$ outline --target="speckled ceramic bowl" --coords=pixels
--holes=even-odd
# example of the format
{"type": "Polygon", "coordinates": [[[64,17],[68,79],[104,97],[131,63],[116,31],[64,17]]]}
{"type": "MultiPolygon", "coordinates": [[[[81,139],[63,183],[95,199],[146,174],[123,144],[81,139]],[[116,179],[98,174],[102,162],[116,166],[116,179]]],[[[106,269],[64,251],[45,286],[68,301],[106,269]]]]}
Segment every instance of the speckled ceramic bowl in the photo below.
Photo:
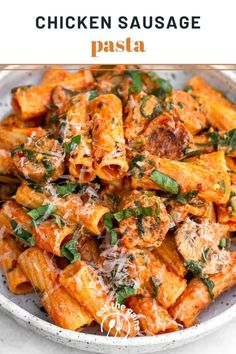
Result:
{"type": "MultiPolygon", "coordinates": [[[[10,293],[7,289],[4,278],[0,272],[0,308],[14,318],[19,324],[56,342],[83,350],[104,353],[116,353],[120,352],[133,353],[143,353],[160,351],[182,345],[195,340],[210,333],[228,322],[234,317],[236,317],[236,288],[226,293],[214,302],[207,310],[203,312],[199,318],[199,324],[190,328],[167,334],[163,334],[158,336],[130,338],[127,339],[102,336],[98,327],[89,328],[86,333],[79,333],[63,329],[51,324],[47,315],[40,311],[39,301],[36,295],[16,296],[10,293]]],[[[196,70],[192,71],[178,71],[162,71],[160,75],[169,80],[175,88],[181,88],[189,77],[197,73],[200,74],[216,87],[222,91],[232,100],[236,100],[236,71],[204,71],[200,72],[196,70]]],[[[30,70],[21,70],[26,67],[18,67],[19,70],[8,70],[0,71],[0,117],[3,117],[9,113],[11,109],[10,104],[10,92],[12,88],[21,85],[32,84],[36,84],[42,75],[44,68],[40,71],[34,71],[36,67],[32,66],[30,70]]],[[[7,67],[7,69],[12,69],[12,67],[7,67]]]]}

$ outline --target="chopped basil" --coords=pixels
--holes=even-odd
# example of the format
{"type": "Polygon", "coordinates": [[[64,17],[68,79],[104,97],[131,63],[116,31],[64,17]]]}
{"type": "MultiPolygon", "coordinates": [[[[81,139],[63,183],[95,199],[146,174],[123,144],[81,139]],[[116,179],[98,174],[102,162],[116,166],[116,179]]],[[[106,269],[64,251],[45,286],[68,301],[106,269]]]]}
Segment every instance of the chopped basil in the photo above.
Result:
{"type": "Polygon", "coordinates": [[[77,241],[73,239],[64,244],[64,245],[61,250],[61,254],[66,258],[72,263],[77,262],[75,261],[80,260],[81,256],[79,252],[77,250],[77,241]]]}
{"type": "Polygon", "coordinates": [[[226,248],[227,246],[227,238],[223,237],[220,239],[219,246],[219,248],[223,249],[221,248],[226,248]]]}
{"type": "Polygon", "coordinates": [[[191,273],[192,273],[196,276],[199,277],[206,286],[211,297],[212,299],[214,295],[213,292],[214,286],[214,282],[210,279],[204,276],[202,268],[197,261],[196,261],[189,260],[185,262],[185,265],[191,273]]]}
{"type": "Polygon", "coordinates": [[[190,148],[185,148],[184,151],[184,155],[189,157],[190,156],[194,156],[201,155],[202,153],[202,151],[200,150],[193,150],[190,148]]]}
{"type": "Polygon", "coordinates": [[[49,216],[55,212],[56,211],[56,207],[52,204],[44,204],[46,205],[42,205],[34,209],[33,209],[27,213],[33,220],[33,224],[36,226],[38,225],[49,218],[49,216]]]}
{"type": "Polygon", "coordinates": [[[172,91],[172,87],[168,81],[164,79],[157,76],[156,73],[152,72],[149,72],[148,74],[151,80],[152,81],[156,83],[158,87],[151,92],[157,97],[162,97],[171,92],[172,91]]]}
{"type": "Polygon", "coordinates": [[[54,214],[52,215],[55,220],[56,223],[59,228],[62,228],[62,222],[60,216],[59,216],[55,214],[54,216],[54,214]]]}
{"type": "Polygon", "coordinates": [[[132,216],[152,216],[152,208],[150,207],[140,207],[138,208],[130,208],[122,210],[114,214],[113,214],[115,219],[119,222],[132,216]]]}
{"type": "Polygon", "coordinates": [[[217,133],[217,131],[206,134],[206,135],[210,140],[211,144],[213,145],[215,150],[218,150],[219,146],[223,147],[227,147],[226,153],[228,154],[233,152],[236,148],[236,129],[232,129],[224,134],[222,137],[218,131],[217,133]]]}
{"type": "Polygon", "coordinates": [[[201,277],[202,275],[202,269],[198,262],[197,261],[187,260],[185,263],[185,265],[191,273],[192,273],[197,276],[201,277]]]}
{"type": "Polygon", "coordinates": [[[81,137],[82,136],[78,135],[72,138],[71,142],[67,144],[68,143],[64,143],[63,148],[64,146],[64,151],[67,153],[69,153],[75,150],[78,145],[79,145],[81,141],[81,137]]]}
{"type": "Polygon", "coordinates": [[[111,245],[115,245],[117,243],[118,235],[116,231],[114,230],[112,230],[111,233],[111,245]]]}
{"type": "Polygon", "coordinates": [[[155,277],[156,276],[151,276],[150,279],[152,286],[152,290],[151,295],[153,298],[157,298],[156,297],[158,293],[159,288],[161,285],[161,284],[160,280],[155,277]]]}
{"type": "Polygon", "coordinates": [[[71,182],[67,182],[67,183],[62,185],[58,185],[56,188],[56,194],[60,197],[65,197],[75,192],[79,185],[77,184],[79,183],[71,182]]]}
{"type": "Polygon", "coordinates": [[[154,170],[149,178],[155,183],[163,190],[173,194],[179,194],[180,186],[177,182],[176,180],[161,172],[157,170],[154,170]]]}
{"type": "Polygon", "coordinates": [[[138,162],[140,162],[144,161],[145,157],[144,155],[137,155],[131,160],[130,164],[131,172],[131,174],[134,174],[136,178],[141,178],[143,176],[144,172],[142,168],[138,165],[138,162]]]}
{"type": "Polygon", "coordinates": [[[214,296],[213,292],[214,286],[214,282],[210,279],[206,277],[202,278],[201,279],[206,286],[210,295],[211,298],[215,297],[214,296]]]}
{"type": "Polygon", "coordinates": [[[110,231],[113,227],[113,218],[114,220],[113,214],[109,212],[109,213],[106,214],[104,218],[104,225],[106,229],[106,230],[110,231]]]}
{"type": "Polygon", "coordinates": [[[93,91],[89,91],[88,95],[89,93],[88,99],[91,100],[97,97],[98,95],[98,94],[97,90],[91,90],[93,91]]]}
{"type": "Polygon", "coordinates": [[[189,85],[186,85],[184,89],[185,92],[188,92],[193,90],[193,86],[189,85]]]}
{"type": "Polygon", "coordinates": [[[132,82],[133,82],[132,86],[129,88],[129,92],[132,93],[140,93],[142,90],[142,72],[132,71],[127,71],[126,70],[125,75],[132,78],[132,82]]]}
{"type": "Polygon", "coordinates": [[[27,245],[32,247],[35,246],[35,240],[31,233],[27,230],[23,229],[21,225],[16,222],[16,221],[12,219],[11,221],[10,219],[10,223],[12,227],[14,233],[19,239],[21,241],[27,245]]]}
{"type": "Polygon", "coordinates": [[[143,155],[137,155],[131,160],[130,165],[130,167],[133,168],[138,166],[137,163],[138,162],[142,162],[145,158],[145,156],[143,155]]]}
{"type": "Polygon", "coordinates": [[[226,190],[226,188],[224,180],[221,180],[219,183],[221,189],[224,194],[226,190]]]}
{"type": "Polygon", "coordinates": [[[28,186],[32,189],[39,193],[42,193],[43,192],[43,188],[35,183],[34,181],[29,179],[25,179],[28,186]]]}
{"type": "Polygon", "coordinates": [[[145,109],[146,107],[147,102],[151,99],[152,99],[153,95],[146,95],[148,96],[144,96],[141,100],[140,111],[142,115],[146,118],[151,120],[162,114],[164,109],[163,108],[162,104],[160,102],[155,105],[151,114],[146,113],[145,109]]]}
{"type": "Polygon", "coordinates": [[[175,200],[179,203],[185,205],[192,201],[191,200],[197,196],[198,192],[198,190],[193,190],[191,191],[190,191],[184,194],[180,194],[176,195],[175,200]]]}
{"type": "Polygon", "coordinates": [[[117,303],[121,305],[122,304],[123,304],[128,297],[136,294],[136,289],[134,287],[130,286],[125,286],[125,287],[117,291],[116,295],[116,299],[117,303]]]}
{"type": "Polygon", "coordinates": [[[112,194],[108,194],[110,193],[106,194],[108,198],[112,203],[114,208],[117,208],[121,200],[121,199],[118,195],[112,194]]]}
{"type": "Polygon", "coordinates": [[[230,196],[229,202],[228,203],[228,207],[229,207],[231,208],[229,214],[230,217],[232,217],[234,212],[236,211],[235,208],[234,202],[233,202],[232,198],[236,196],[236,195],[235,193],[231,191],[230,196]]]}
{"type": "Polygon", "coordinates": [[[202,263],[206,263],[207,259],[207,253],[208,253],[210,248],[209,247],[205,249],[202,251],[202,257],[201,255],[202,263]]]}
{"type": "Polygon", "coordinates": [[[144,226],[143,223],[143,215],[139,215],[137,216],[137,220],[136,222],[139,234],[143,236],[145,232],[144,226]]]}
{"type": "Polygon", "coordinates": [[[19,153],[20,151],[21,153],[24,147],[24,144],[20,144],[20,145],[16,147],[16,148],[11,151],[11,155],[12,157],[19,153]]]}
{"type": "Polygon", "coordinates": [[[44,166],[46,171],[45,175],[45,179],[48,179],[49,178],[54,174],[55,170],[55,169],[52,163],[49,159],[45,158],[42,161],[42,162],[44,166]]]}
{"type": "Polygon", "coordinates": [[[184,107],[184,106],[182,102],[178,102],[177,104],[182,110],[184,107]]]}

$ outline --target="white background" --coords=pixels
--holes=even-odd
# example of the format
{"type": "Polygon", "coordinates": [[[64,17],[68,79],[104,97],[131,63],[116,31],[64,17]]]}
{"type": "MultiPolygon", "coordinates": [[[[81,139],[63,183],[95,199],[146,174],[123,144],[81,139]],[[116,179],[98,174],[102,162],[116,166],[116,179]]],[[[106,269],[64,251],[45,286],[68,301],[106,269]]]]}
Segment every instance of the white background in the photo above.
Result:
{"type": "Polygon", "coordinates": [[[236,47],[235,43],[236,25],[235,0],[214,1],[210,0],[147,0],[143,1],[135,0],[84,0],[1,0],[0,23],[0,63],[5,64],[32,63],[82,63],[170,63],[223,63],[236,63],[236,47]],[[140,16],[196,16],[201,15],[201,30],[156,30],[120,30],[115,26],[110,30],[38,30],[35,26],[35,16],[63,15],[82,16],[88,15],[93,16],[100,15],[117,17],[122,16],[130,17],[135,15],[140,16]],[[91,58],[91,40],[121,40],[130,37],[135,40],[144,40],[146,49],[146,53],[101,53],[98,58],[91,58]]]}

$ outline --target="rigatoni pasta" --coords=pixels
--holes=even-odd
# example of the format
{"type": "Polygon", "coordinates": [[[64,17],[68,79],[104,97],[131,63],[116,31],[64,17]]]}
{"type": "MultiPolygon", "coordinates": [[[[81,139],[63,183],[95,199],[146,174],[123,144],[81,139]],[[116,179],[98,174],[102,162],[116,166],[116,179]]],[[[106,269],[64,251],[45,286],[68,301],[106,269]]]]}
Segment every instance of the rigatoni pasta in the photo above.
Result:
{"type": "Polygon", "coordinates": [[[222,293],[236,284],[235,253],[231,246],[236,241],[231,232],[236,230],[236,114],[235,106],[200,77],[193,77],[184,89],[173,89],[170,84],[155,73],[141,70],[131,66],[94,67],[73,73],[59,68],[49,69],[37,86],[22,86],[12,90],[12,102],[13,112],[0,123],[0,262],[9,290],[17,295],[35,291],[49,316],[57,326],[79,332],[95,321],[107,335],[117,336],[158,335],[194,325],[200,312],[222,293]]]}

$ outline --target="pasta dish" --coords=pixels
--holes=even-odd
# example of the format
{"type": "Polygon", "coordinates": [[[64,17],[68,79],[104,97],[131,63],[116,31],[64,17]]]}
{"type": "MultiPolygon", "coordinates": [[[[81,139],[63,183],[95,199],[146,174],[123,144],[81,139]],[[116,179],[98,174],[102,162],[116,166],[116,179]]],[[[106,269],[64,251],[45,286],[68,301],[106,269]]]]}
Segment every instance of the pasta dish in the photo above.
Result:
{"type": "Polygon", "coordinates": [[[236,226],[236,106],[199,76],[192,77],[183,88],[175,89],[168,82],[149,70],[132,66],[118,65],[114,66],[93,66],[72,73],[61,68],[49,68],[38,86],[21,86],[12,89],[12,113],[0,121],[0,262],[9,290],[17,296],[37,292],[43,307],[55,324],[66,329],[80,331],[94,323],[101,325],[110,336],[155,335],[179,330],[196,324],[198,315],[221,294],[236,285],[236,253],[234,249],[236,226]],[[137,316],[141,330],[129,329],[121,314],[131,309],[137,316]],[[119,316],[119,326],[113,326],[106,307],[101,317],[99,310],[114,303],[119,305],[114,316],[119,316]]]}

